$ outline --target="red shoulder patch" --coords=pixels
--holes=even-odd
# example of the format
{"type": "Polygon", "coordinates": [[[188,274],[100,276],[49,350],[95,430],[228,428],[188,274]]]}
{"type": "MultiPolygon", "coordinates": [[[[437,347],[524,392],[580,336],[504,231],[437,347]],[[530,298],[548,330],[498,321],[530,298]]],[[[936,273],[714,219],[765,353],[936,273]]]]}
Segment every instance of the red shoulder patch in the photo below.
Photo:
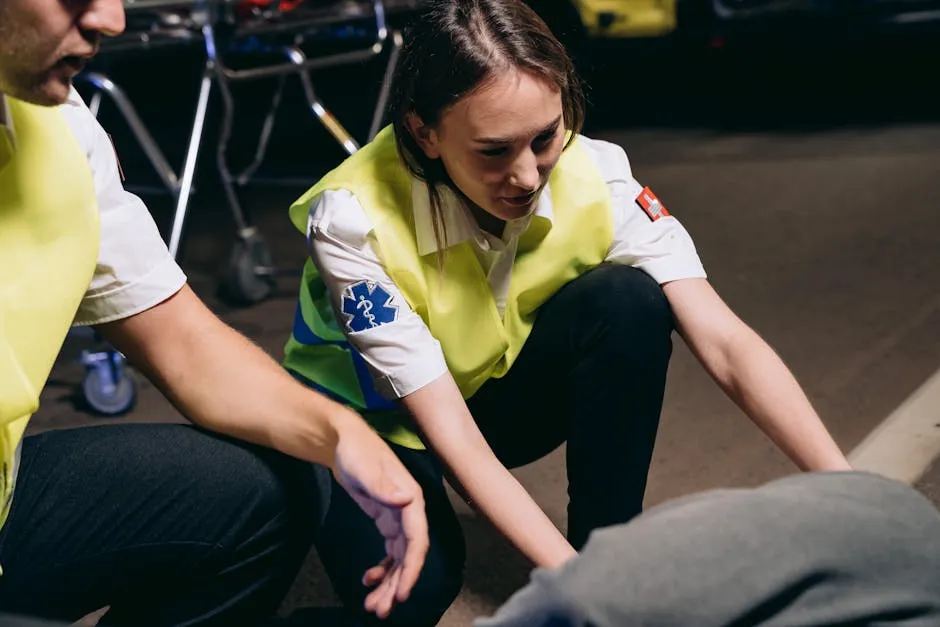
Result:
{"type": "Polygon", "coordinates": [[[655,194],[651,190],[649,187],[645,187],[637,197],[636,202],[644,211],[652,221],[671,215],[655,194]]]}

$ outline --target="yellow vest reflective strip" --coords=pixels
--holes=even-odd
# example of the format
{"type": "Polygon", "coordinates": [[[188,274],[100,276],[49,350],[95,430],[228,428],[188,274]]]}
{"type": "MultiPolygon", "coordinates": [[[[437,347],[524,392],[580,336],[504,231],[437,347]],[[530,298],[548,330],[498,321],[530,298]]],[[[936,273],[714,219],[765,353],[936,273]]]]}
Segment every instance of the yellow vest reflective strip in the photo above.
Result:
{"type": "MultiPolygon", "coordinates": [[[[487,379],[502,377],[514,362],[531,330],[539,307],[565,284],[604,260],[614,235],[609,189],[594,164],[576,140],[563,154],[549,179],[554,215],[550,226],[536,219],[520,239],[504,316],[500,316],[483,270],[469,242],[445,249],[442,273],[436,253],[423,256],[418,253],[411,199],[411,177],[398,158],[393,131],[388,128],[319,182],[290,207],[290,219],[301,232],[305,232],[310,204],[325,190],[346,189],[355,195],[372,223],[384,267],[412,309],[420,315],[440,344],[450,371],[465,398],[472,396],[487,379]]],[[[286,347],[285,363],[295,372],[352,402],[355,392],[341,391],[340,378],[330,367],[344,368],[343,364],[313,357],[316,348],[293,336],[286,347]]],[[[322,282],[309,262],[301,286],[299,320],[309,328],[318,327],[335,340],[342,331],[333,316],[322,282]]],[[[321,358],[329,353],[320,349],[321,358]]]]}
{"type": "Polygon", "coordinates": [[[30,416],[38,408],[39,396],[63,343],[76,312],[94,274],[99,244],[99,218],[92,177],[87,158],[58,109],[39,107],[8,98],[15,135],[15,146],[3,141],[0,162],[0,383],[0,500],[0,526],[6,520],[15,482],[19,447],[30,416]]]}

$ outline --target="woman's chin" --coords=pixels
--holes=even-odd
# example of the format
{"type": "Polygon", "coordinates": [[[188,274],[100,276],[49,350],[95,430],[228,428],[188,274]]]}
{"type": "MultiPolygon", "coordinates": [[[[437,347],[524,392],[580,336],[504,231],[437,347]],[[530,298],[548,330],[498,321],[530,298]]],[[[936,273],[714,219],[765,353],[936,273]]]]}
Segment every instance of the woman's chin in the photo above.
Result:
{"type": "Polygon", "coordinates": [[[531,199],[527,202],[523,203],[518,203],[502,200],[498,201],[497,206],[493,208],[496,209],[493,213],[503,220],[508,221],[522,218],[533,212],[535,205],[535,199],[531,199]]]}

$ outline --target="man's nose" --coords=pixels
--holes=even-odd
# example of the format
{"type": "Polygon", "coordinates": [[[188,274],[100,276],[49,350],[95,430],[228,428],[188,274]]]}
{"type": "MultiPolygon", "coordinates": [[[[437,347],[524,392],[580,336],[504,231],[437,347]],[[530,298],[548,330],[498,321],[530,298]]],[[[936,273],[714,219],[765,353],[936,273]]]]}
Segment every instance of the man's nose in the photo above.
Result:
{"type": "Polygon", "coordinates": [[[99,33],[106,36],[113,36],[121,34],[125,29],[126,25],[125,14],[122,0],[91,0],[80,16],[78,24],[81,31],[99,33]]]}

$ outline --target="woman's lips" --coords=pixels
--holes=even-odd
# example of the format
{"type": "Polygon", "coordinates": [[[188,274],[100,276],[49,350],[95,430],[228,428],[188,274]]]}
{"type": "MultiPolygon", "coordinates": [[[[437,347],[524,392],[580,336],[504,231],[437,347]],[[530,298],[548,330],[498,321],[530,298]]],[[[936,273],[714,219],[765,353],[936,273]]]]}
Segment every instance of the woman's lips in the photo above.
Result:
{"type": "Polygon", "coordinates": [[[505,203],[515,207],[525,207],[532,203],[536,195],[536,192],[532,192],[525,195],[506,197],[500,199],[505,203]]]}

